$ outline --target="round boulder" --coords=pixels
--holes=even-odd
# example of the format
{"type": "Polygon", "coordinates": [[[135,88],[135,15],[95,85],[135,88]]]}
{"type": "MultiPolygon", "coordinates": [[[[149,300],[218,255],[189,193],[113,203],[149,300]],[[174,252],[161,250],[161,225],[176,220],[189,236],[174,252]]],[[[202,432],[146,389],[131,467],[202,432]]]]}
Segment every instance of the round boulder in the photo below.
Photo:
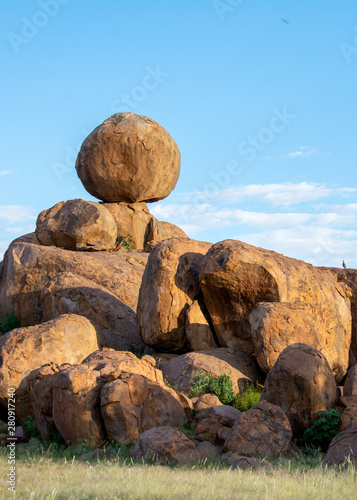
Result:
{"type": "Polygon", "coordinates": [[[180,173],[180,152],[175,142],[164,128],[150,118],[132,113],[127,112],[116,114],[108,118],[100,125],[84,140],[77,158],[76,165],[77,173],[86,190],[98,199],[108,202],[123,202],[132,203],[144,201],[153,202],[167,197],[175,187],[180,173]]]}
{"type": "Polygon", "coordinates": [[[42,211],[37,218],[36,227],[36,235],[41,245],[48,246],[54,246],[69,250],[92,250],[97,251],[114,249],[117,237],[117,227],[114,219],[110,212],[101,204],[80,199],[75,199],[64,202],[59,202],[50,209],[42,211]]]}

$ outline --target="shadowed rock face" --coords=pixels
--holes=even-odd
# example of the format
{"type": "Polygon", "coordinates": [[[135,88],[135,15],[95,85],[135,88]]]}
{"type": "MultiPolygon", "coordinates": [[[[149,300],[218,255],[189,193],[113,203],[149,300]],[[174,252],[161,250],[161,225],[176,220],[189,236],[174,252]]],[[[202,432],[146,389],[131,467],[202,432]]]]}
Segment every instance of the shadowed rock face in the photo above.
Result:
{"type": "Polygon", "coordinates": [[[150,255],[143,277],[139,295],[138,308],[138,318],[139,332],[145,344],[149,345],[150,347],[177,351],[183,349],[185,344],[185,325],[186,311],[199,293],[199,281],[198,277],[203,256],[210,247],[210,243],[200,242],[183,238],[174,238],[158,244],[150,255]]]}
{"type": "Polygon", "coordinates": [[[353,462],[357,461],[357,426],[346,429],[335,437],[331,442],[324,460],[324,464],[333,465],[341,465],[349,461],[353,462]]]}
{"type": "Polygon", "coordinates": [[[279,356],[274,366],[267,376],[261,397],[261,401],[265,401],[280,406],[290,421],[295,436],[300,436],[310,425],[315,414],[320,411],[326,411],[332,408],[337,404],[339,393],[332,371],[325,356],[312,347],[301,343],[295,343],[286,348],[279,356]]]}
{"type": "Polygon", "coordinates": [[[292,433],[289,421],[280,407],[263,401],[252,406],[250,410],[242,413],[235,422],[228,436],[223,448],[225,452],[235,453],[240,455],[259,456],[263,457],[273,455],[277,455],[288,451],[292,437],[292,433]]]}
{"type": "Polygon", "coordinates": [[[332,275],[322,271],[304,262],[289,258],[277,253],[254,247],[235,240],[226,240],[211,247],[202,261],[200,285],[202,293],[220,344],[238,350],[253,352],[253,347],[249,317],[259,302],[306,303],[308,311],[311,315],[317,336],[338,381],[342,379],[348,368],[348,357],[351,338],[351,316],[349,298],[352,292],[345,284],[336,282],[332,275]]]}
{"type": "Polygon", "coordinates": [[[117,113],[106,120],[100,125],[84,140],[77,158],[76,165],[77,174],[88,192],[99,199],[108,202],[125,202],[132,203],[144,201],[153,202],[167,197],[176,185],[180,171],[180,152],[175,142],[164,128],[150,118],[132,113],[117,113]]]}
{"type": "Polygon", "coordinates": [[[154,459],[161,464],[183,464],[190,463],[200,460],[200,455],[192,441],[187,438],[184,434],[177,429],[168,426],[152,428],[141,434],[136,442],[135,447],[131,455],[136,460],[154,459]]]}

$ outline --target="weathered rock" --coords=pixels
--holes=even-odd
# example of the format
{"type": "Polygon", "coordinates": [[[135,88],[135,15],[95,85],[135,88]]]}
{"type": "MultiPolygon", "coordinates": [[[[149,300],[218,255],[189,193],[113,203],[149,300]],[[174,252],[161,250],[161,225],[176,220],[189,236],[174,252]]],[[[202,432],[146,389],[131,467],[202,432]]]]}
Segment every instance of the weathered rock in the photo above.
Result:
{"type": "Polygon", "coordinates": [[[357,396],[357,364],[356,364],[349,369],[343,388],[343,395],[346,396],[351,396],[356,394],[357,396]]]}
{"type": "Polygon", "coordinates": [[[185,317],[187,309],[198,295],[199,291],[199,285],[198,276],[203,256],[212,244],[182,238],[168,240],[158,244],[150,255],[143,277],[139,295],[138,310],[138,318],[139,332],[145,344],[155,348],[177,351],[183,349],[185,342],[185,317]]]}
{"type": "Polygon", "coordinates": [[[63,272],[70,272],[90,280],[105,288],[116,297],[135,311],[142,277],[147,259],[147,254],[132,252],[120,252],[116,253],[106,252],[74,252],[51,247],[19,242],[11,244],[5,255],[3,275],[0,284],[0,301],[3,313],[15,311],[17,316],[22,323],[26,322],[31,325],[43,322],[44,318],[41,300],[41,292],[48,281],[63,272]]]}
{"type": "MultiPolygon", "coordinates": [[[[107,289],[90,280],[72,273],[61,273],[48,282],[41,294],[41,302],[45,320],[49,320],[61,314],[72,313],[81,315],[86,317],[96,324],[104,331],[118,332],[124,340],[126,340],[130,350],[134,352],[139,352],[144,349],[144,345],[137,331],[136,315],[132,309],[125,304],[107,289]]],[[[109,339],[109,335],[101,335],[101,344],[105,343],[105,347],[113,347],[108,344],[109,339]]]]}
{"type": "Polygon", "coordinates": [[[206,459],[210,460],[219,458],[222,452],[222,448],[213,444],[212,443],[207,441],[203,441],[203,442],[198,443],[196,447],[198,452],[199,452],[201,459],[206,459]]]}
{"type": "Polygon", "coordinates": [[[263,401],[252,406],[250,410],[242,413],[235,422],[227,439],[222,450],[242,455],[259,456],[263,457],[273,455],[277,455],[288,451],[292,437],[292,433],[289,421],[280,407],[263,401]]]}
{"type": "Polygon", "coordinates": [[[313,417],[317,412],[329,410],[335,406],[339,397],[339,391],[329,364],[324,355],[312,347],[301,343],[295,343],[285,349],[281,354],[266,379],[260,401],[267,401],[282,408],[289,420],[295,436],[300,436],[311,424],[313,417]]]}
{"type": "Polygon", "coordinates": [[[144,356],[140,359],[130,352],[120,352],[107,349],[101,351],[96,351],[85,359],[81,365],[75,365],[59,372],[52,377],[53,395],[53,416],[54,422],[60,434],[67,443],[74,443],[86,440],[95,445],[100,445],[107,437],[100,405],[100,393],[104,385],[120,377],[122,373],[137,373],[146,377],[156,383],[163,386],[162,373],[155,368],[155,360],[149,356],[144,356]]]}
{"type": "Polygon", "coordinates": [[[343,465],[348,463],[348,461],[357,462],[357,426],[354,426],[345,430],[339,434],[332,440],[330,444],[326,455],[323,463],[331,466],[338,465],[343,465]]]}
{"type": "Polygon", "coordinates": [[[264,468],[265,469],[272,470],[273,468],[272,464],[266,460],[260,460],[256,458],[243,456],[235,453],[225,453],[221,458],[226,461],[231,465],[231,470],[238,469],[236,468],[245,470],[247,469],[251,469],[255,470],[264,468]]]}
{"type": "Polygon", "coordinates": [[[182,432],[172,427],[165,426],[163,427],[157,427],[149,430],[140,435],[135,445],[135,447],[131,455],[136,460],[141,460],[154,459],[161,464],[183,464],[195,462],[200,459],[200,455],[193,442],[186,437],[182,432]]]}
{"type": "Polygon", "coordinates": [[[149,234],[149,224],[152,218],[152,216],[144,202],[136,203],[122,203],[104,203],[103,205],[112,215],[116,223],[118,237],[125,237],[130,244],[131,249],[143,250],[149,234]]]}
{"type": "Polygon", "coordinates": [[[290,345],[297,342],[301,342],[309,345],[323,352],[323,348],[315,331],[313,320],[307,304],[301,303],[292,303],[272,302],[270,303],[260,303],[252,313],[249,318],[251,329],[252,341],[255,355],[260,366],[265,373],[268,373],[272,368],[283,350],[290,345]]]}
{"type": "Polygon", "coordinates": [[[26,377],[34,370],[50,362],[59,364],[66,363],[79,363],[87,356],[98,348],[96,330],[90,321],[83,317],[75,315],[63,315],[40,325],[15,329],[0,337],[0,355],[2,362],[0,369],[0,405],[7,406],[8,388],[16,389],[16,418],[21,424],[29,414],[33,416],[32,406],[28,396],[26,377]]]}
{"type": "Polygon", "coordinates": [[[231,406],[225,405],[221,405],[202,410],[197,414],[194,420],[194,425],[196,425],[195,432],[195,439],[202,441],[208,441],[213,443],[224,444],[225,439],[222,440],[222,436],[226,437],[235,422],[240,417],[241,412],[231,406]]]}
{"type": "Polygon", "coordinates": [[[52,410],[53,404],[53,393],[52,376],[61,370],[72,366],[68,364],[59,365],[53,363],[49,363],[31,372],[27,377],[27,391],[32,404],[35,422],[42,438],[49,441],[53,435],[57,430],[53,420],[53,414],[52,410]]]}
{"type": "Polygon", "coordinates": [[[174,390],[160,385],[141,375],[122,372],[117,379],[104,385],[101,394],[101,411],[109,440],[128,445],[132,444],[142,432],[155,427],[165,426],[178,427],[186,423],[186,413],[179,399],[174,390]]]}
{"type": "Polygon", "coordinates": [[[145,251],[151,252],[156,245],[160,242],[172,238],[187,238],[186,233],[182,229],[175,225],[171,223],[157,220],[155,217],[152,217],[149,224],[148,229],[147,239],[146,240],[145,251]]]}
{"type": "Polygon", "coordinates": [[[338,382],[342,379],[347,370],[351,333],[351,316],[349,300],[351,293],[350,289],[342,283],[337,283],[331,274],[320,270],[307,263],[286,257],[280,254],[251,246],[235,240],[226,240],[215,245],[209,250],[203,260],[201,275],[201,290],[220,344],[238,350],[253,351],[249,317],[259,302],[301,302],[307,304],[312,317],[316,333],[338,382]]]}
{"type": "Polygon", "coordinates": [[[117,113],[107,119],[100,125],[84,140],[77,158],[76,165],[77,173],[86,190],[95,197],[107,202],[125,202],[130,203],[144,201],[153,202],[167,197],[175,187],[180,173],[180,152],[175,142],[164,128],[150,118],[132,113],[117,113]]]}
{"type": "Polygon", "coordinates": [[[106,449],[98,448],[94,450],[89,452],[82,455],[79,459],[83,461],[96,460],[102,459],[108,457],[106,458],[111,458],[115,455],[115,451],[110,449],[106,449]]]}
{"type": "Polygon", "coordinates": [[[208,322],[197,300],[196,299],[186,311],[185,328],[185,334],[187,346],[190,351],[196,351],[214,349],[218,347],[214,339],[214,337],[208,322]]]}
{"type": "Polygon", "coordinates": [[[352,427],[357,426],[357,402],[354,404],[352,404],[344,409],[341,416],[340,431],[342,431],[352,427]]]}
{"type": "Polygon", "coordinates": [[[36,229],[36,235],[40,243],[47,246],[54,246],[69,250],[92,250],[97,251],[114,249],[117,237],[117,230],[115,222],[109,211],[101,204],[80,199],[75,199],[64,202],[59,202],[50,209],[42,211],[37,218],[36,229]]]}
{"type": "Polygon", "coordinates": [[[351,352],[357,360],[357,270],[355,269],[324,268],[324,266],[321,270],[333,275],[337,281],[346,284],[351,290],[352,295],[350,299],[351,303],[352,327],[351,352]]]}
{"type": "Polygon", "coordinates": [[[242,352],[235,352],[230,349],[224,348],[219,348],[207,351],[193,352],[187,353],[173,358],[166,363],[162,363],[161,368],[165,377],[172,386],[176,387],[179,391],[189,395],[191,394],[191,387],[195,375],[202,371],[211,373],[216,376],[225,374],[231,377],[233,384],[234,391],[239,392],[243,390],[249,382],[262,382],[262,375],[255,359],[252,355],[242,352]]]}
{"type": "Polygon", "coordinates": [[[216,396],[212,394],[205,394],[197,398],[195,399],[197,399],[194,403],[194,408],[196,411],[205,410],[205,409],[213,407],[222,405],[222,404],[216,396]]]}

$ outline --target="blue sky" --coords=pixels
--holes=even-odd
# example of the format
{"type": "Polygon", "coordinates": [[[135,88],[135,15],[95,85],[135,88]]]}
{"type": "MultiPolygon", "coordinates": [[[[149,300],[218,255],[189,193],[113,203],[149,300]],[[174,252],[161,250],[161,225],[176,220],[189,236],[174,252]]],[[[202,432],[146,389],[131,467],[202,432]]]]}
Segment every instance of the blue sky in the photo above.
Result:
{"type": "Polygon", "coordinates": [[[74,169],[76,155],[85,136],[112,113],[128,110],[151,117],[167,129],[179,146],[182,155],[181,176],[175,189],[166,200],[149,205],[150,211],[159,218],[180,225],[191,238],[215,242],[228,238],[235,238],[319,265],[341,266],[343,258],[349,267],[357,267],[357,140],[357,110],[356,87],[357,65],[357,2],[353,0],[277,1],[257,0],[203,0],[137,1],[81,0],[3,1],[0,22],[0,54],[3,76],[0,81],[1,111],[0,218],[0,259],[11,240],[34,229],[37,213],[61,201],[75,198],[94,199],[83,189],[74,169]]]}

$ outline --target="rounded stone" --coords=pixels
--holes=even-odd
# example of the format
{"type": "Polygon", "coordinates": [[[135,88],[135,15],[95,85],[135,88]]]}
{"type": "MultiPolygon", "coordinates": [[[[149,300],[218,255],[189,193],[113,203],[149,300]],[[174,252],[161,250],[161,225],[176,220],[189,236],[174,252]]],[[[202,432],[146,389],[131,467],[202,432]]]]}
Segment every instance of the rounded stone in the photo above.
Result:
{"type": "Polygon", "coordinates": [[[95,197],[106,202],[123,202],[132,203],[144,201],[153,202],[167,197],[175,187],[180,173],[180,153],[178,147],[167,131],[155,121],[147,117],[128,112],[114,114],[92,131],[90,135],[84,140],[77,158],[76,165],[77,173],[86,190],[95,197]]]}

